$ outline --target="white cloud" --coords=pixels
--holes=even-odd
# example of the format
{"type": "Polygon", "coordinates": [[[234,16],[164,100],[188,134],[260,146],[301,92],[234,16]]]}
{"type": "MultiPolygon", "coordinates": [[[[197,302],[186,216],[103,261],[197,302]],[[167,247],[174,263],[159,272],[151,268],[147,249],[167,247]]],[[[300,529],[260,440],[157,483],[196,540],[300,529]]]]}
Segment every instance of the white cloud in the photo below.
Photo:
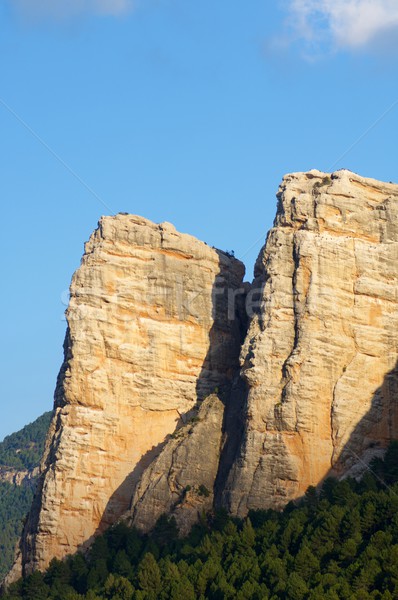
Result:
{"type": "Polygon", "coordinates": [[[398,0],[289,0],[290,23],[298,36],[311,45],[315,45],[327,43],[339,48],[357,49],[372,43],[376,38],[398,27],[398,0]]]}
{"type": "Polygon", "coordinates": [[[63,20],[89,14],[118,16],[129,12],[132,8],[133,0],[12,0],[12,6],[19,16],[28,20],[39,20],[46,19],[63,20]]]}

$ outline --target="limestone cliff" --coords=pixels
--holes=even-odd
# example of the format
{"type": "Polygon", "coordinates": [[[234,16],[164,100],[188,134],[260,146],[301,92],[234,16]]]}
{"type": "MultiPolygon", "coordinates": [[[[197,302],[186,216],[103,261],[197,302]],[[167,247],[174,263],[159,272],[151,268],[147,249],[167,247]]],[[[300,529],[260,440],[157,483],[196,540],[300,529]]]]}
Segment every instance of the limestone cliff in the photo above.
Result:
{"type": "Polygon", "coordinates": [[[179,234],[170,224],[156,225],[142,218],[129,215],[102,218],[97,229],[86,246],[82,264],[72,279],[70,303],[67,311],[68,329],[65,344],[65,360],[59,376],[55,399],[55,415],[50,429],[38,493],[23,534],[18,559],[10,579],[37,568],[45,569],[52,557],[62,557],[88,544],[93,536],[115,522],[129,507],[136,483],[142,471],[159,453],[168,436],[187,419],[199,402],[217,388],[221,391],[227,389],[239,365],[240,335],[239,320],[229,318],[227,289],[239,290],[244,274],[244,266],[231,256],[216,250],[188,235],[179,234]]]}
{"type": "MultiPolygon", "coordinates": [[[[362,178],[348,171],[340,171],[332,175],[314,171],[286,176],[279,191],[277,217],[256,265],[254,281],[245,306],[252,321],[241,353],[242,375],[247,387],[246,391],[240,386],[241,402],[235,392],[228,399],[224,421],[224,435],[235,454],[232,458],[226,440],[220,453],[216,450],[219,467],[215,485],[216,504],[226,506],[231,513],[242,516],[251,508],[280,507],[303,494],[309,485],[317,485],[328,475],[356,474],[398,434],[398,374],[396,370],[398,349],[398,186],[362,178]],[[240,417],[232,412],[240,409],[240,417]]],[[[170,468],[174,478],[188,467],[174,458],[175,444],[175,440],[165,448],[159,461],[145,473],[132,504],[133,522],[144,531],[151,528],[161,513],[173,513],[175,505],[181,510],[184,485],[170,485],[170,468]]],[[[205,460],[195,449],[201,447],[196,440],[187,438],[183,446],[187,464],[196,456],[205,464],[205,460]]]]}
{"type": "Polygon", "coordinates": [[[261,309],[253,317],[241,355],[242,373],[248,385],[248,398],[245,410],[245,429],[242,442],[223,494],[223,501],[233,514],[244,515],[251,508],[279,507],[303,494],[309,485],[316,485],[328,474],[356,473],[398,433],[398,374],[396,369],[398,354],[398,186],[360,177],[343,169],[331,175],[316,171],[285,176],[279,191],[277,216],[257,263],[255,285],[261,292],[261,309]]]}
{"type": "Polygon", "coordinates": [[[81,266],[72,280],[65,353],[56,393],[56,411],[48,441],[39,490],[20,544],[20,555],[12,576],[46,566],[53,556],[61,557],[89,543],[93,536],[123,516],[145,531],[151,528],[162,513],[173,514],[185,532],[202,510],[222,505],[235,515],[244,516],[250,508],[280,507],[303,494],[309,485],[317,485],[328,475],[356,474],[398,434],[398,186],[366,179],[343,169],[331,175],[317,171],[286,175],[279,190],[277,216],[255,267],[255,278],[250,290],[242,285],[243,265],[232,257],[175,230],[170,224],[156,225],[138,217],[126,215],[103,218],[88,244],[81,266]],[[248,327],[240,309],[247,292],[246,311],[250,327],[241,349],[242,337],[248,327]]]}

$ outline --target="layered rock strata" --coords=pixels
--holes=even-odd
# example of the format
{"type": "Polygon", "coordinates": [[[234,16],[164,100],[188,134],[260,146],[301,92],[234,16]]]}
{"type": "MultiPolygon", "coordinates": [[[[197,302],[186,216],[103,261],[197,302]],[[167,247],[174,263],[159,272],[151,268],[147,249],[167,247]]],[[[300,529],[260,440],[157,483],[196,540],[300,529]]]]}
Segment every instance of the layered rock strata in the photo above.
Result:
{"type": "Polygon", "coordinates": [[[261,291],[262,303],[260,311],[253,317],[241,355],[242,373],[249,389],[245,412],[245,429],[241,446],[230,473],[223,495],[223,501],[231,513],[243,516],[252,508],[280,507],[303,494],[309,485],[317,485],[328,475],[354,474],[365,468],[368,461],[398,435],[398,373],[396,368],[398,356],[398,186],[360,177],[345,169],[330,175],[316,171],[285,176],[279,191],[277,217],[257,262],[255,286],[261,291]]]}
{"type": "Polygon", "coordinates": [[[60,558],[85,546],[97,534],[113,523],[129,508],[137,480],[144,469],[158,455],[168,436],[187,420],[199,402],[218,387],[220,391],[228,387],[237,370],[241,336],[239,320],[229,314],[228,290],[240,290],[244,273],[243,265],[231,256],[216,250],[188,235],[179,234],[170,224],[157,225],[140,217],[121,215],[103,218],[86,246],[82,263],[72,280],[70,302],[67,312],[68,330],[65,343],[65,360],[58,379],[55,401],[55,414],[49,433],[38,493],[22,537],[18,559],[11,577],[46,567],[53,556],[60,558]]]}

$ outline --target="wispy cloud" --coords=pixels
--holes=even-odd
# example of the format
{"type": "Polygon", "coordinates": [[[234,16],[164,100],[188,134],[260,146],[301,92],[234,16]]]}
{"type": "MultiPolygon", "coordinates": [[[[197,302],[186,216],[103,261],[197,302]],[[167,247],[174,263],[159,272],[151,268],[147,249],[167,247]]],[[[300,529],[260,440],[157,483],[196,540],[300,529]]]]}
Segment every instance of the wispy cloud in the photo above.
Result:
{"type": "Polygon", "coordinates": [[[133,7],[133,0],[12,0],[10,3],[14,11],[22,18],[31,21],[39,21],[45,19],[57,20],[61,21],[85,15],[101,15],[120,16],[130,11],[133,7]]]}
{"type": "Polygon", "coordinates": [[[386,33],[390,34],[393,29],[398,29],[398,0],[288,0],[289,22],[297,37],[310,46],[319,47],[330,46],[336,49],[358,49],[363,48],[374,42],[386,33]]]}

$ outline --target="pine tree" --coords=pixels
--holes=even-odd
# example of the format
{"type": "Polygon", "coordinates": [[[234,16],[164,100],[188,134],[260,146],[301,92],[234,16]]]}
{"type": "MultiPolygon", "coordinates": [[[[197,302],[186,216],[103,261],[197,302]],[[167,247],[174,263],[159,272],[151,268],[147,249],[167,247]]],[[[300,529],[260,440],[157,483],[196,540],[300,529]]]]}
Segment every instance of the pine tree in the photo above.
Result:
{"type": "Polygon", "coordinates": [[[152,592],[155,594],[159,594],[161,587],[161,573],[158,565],[153,555],[148,552],[144,556],[139,565],[138,572],[138,581],[140,586],[142,590],[148,592],[152,592]]]}

